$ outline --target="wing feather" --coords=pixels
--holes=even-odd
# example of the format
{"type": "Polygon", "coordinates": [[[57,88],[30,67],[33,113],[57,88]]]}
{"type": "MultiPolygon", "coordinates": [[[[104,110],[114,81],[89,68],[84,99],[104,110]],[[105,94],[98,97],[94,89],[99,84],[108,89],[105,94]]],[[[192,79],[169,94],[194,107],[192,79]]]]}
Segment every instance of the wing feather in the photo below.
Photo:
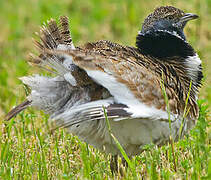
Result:
{"type": "Polygon", "coordinates": [[[119,119],[128,119],[131,117],[131,113],[127,113],[127,106],[122,104],[118,104],[114,103],[113,97],[108,99],[100,100],[87,103],[74,107],[57,116],[53,118],[55,123],[56,123],[56,128],[65,127],[65,128],[82,123],[99,120],[101,120],[105,119],[104,108],[107,115],[108,119],[114,119],[112,120],[119,119]]]}
{"type": "MultiPolygon", "coordinates": [[[[138,118],[161,119],[168,119],[168,113],[166,110],[166,106],[160,85],[160,78],[154,73],[138,63],[131,58],[125,59],[119,56],[110,56],[106,57],[94,52],[86,52],[82,50],[71,50],[61,51],[55,50],[57,51],[46,51],[45,53],[69,56],[72,58],[74,63],[82,69],[85,70],[89,77],[91,77],[94,81],[107,89],[114,98],[115,103],[124,104],[128,106],[127,112],[132,114],[131,117],[138,118]]],[[[173,118],[178,114],[171,113],[173,118]]]]}

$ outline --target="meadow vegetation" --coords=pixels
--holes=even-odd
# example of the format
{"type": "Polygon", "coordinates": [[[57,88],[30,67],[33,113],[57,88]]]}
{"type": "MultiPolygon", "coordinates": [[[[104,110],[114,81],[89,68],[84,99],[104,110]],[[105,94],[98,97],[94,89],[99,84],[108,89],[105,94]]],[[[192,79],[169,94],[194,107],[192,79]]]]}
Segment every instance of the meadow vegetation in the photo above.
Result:
{"type": "Polygon", "coordinates": [[[123,1],[117,0],[91,0],[87,1],[79,0],[12,0],[8,1],[0,0],[0,37],[0,179],[107,179],[120,178],[121,174],[116,174],[114,178],[109,168],[109,156],[97,150],[81,141],[64,130],[60,129],[51,134],[47,115],[34,109],[29,109],[21,113],[9,122],[5,122],[3,117],[12,107],[23,101],[26,95],[26,90],[18,78],[25,75],[37,73],[46,74],[45,72],[37,68],[29,66],[26,61],[28,53],[35,50],[32,41],[32,37],[36,38],[34,32],[39,31],[39,27],[50,18],[57,18],[61,15],[65,15],[69,16],[73,40],[76,46],[84,43],[88,41],[96,41],[102,39],[110,40],[121,44],[133,46],[138,32],[145,17],[156,7],[162,5],[173,5],[184,10],[186,12],[191,12],[199,15],[200,19],[190,22],[184,30],[188,40],[198,53],[203,63],[203,71],[205,76],[203,80],[203,85],[200,91],[199,98],[200,115],[196,127],[190,131],[191,132],[178,142],[160,147],[150,144],[145,146],[143,153],[138,156],[133,157],[130,161],[132,168],[124,169],[122,179],[141,179],[141,177],[152,179],[211,179],[211,136],[209,112],[211,105],[211,6],[211,0],[191,0],[181,1],[153,0],[149,1],[139,0],[127,0],[123,1]]]}

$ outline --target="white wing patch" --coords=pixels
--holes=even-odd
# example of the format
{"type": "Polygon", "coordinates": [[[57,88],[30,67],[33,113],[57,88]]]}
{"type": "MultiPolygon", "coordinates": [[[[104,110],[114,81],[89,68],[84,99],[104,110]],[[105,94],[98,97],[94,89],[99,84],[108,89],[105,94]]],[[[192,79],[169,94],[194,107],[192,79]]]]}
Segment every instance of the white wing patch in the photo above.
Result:
{"type": "Polygon", "coordinates": [[[187,71],[190,78],[191,79],[194,81],[196,81],[198,77],[198,71],[201,69],[199,69],[201,64],[201,60],[198,55],[197,53],[195,56],[190,56],[185,60],[187,68],[187,71]]]}
{"type": "Polygon", "coordinates": [[[111,94],[114,98],[117,103],[121,103],[125,104],[126,102],[129,104],[135,104],[139,103],[139,102],[130,91],[124,84],[118,82],[112,75],[108,75],[107,73],[104,73],[100,71],[92,71],[86,70],[87,74],[95,81],[99,84],[103,86],[108,89],[111,94]]]}
{"type": "MultiPolygon", "coordinates": [[[[128,105],[130,104],[126,105],[129,107],[124,109],[127,111],[127,112],[132,114],[131,117],[134,118],[143,118],[147,119],[147,118],[155,120],[163,119],[167,120],[168,118],[168,112],[166,111],[161,110],[157,109],[156,108],[152,106],[150,107],[140,102],[138,104],[128,105]]],[[[174,114],[170,114],[170,118],[172,122],[173,121],[177,118],[177,115],[174,114]]]]}
{"type": "MultiPolygon", "coordinates": [[[[124,104],[128,106],[129,107],[124,109],[128,112],[132,114],[131,117],[136,118],[148,118],[156,120],[157,119],[168,119],[168,112],[166,111],[161,110],[154,108],[156,107],[148,106],[138,100],[133,94],[127,86],[117,81],[116,78],[101,71],[94,71],[86,70],[87,74],[95,81],[103,86],[108,89],[108,90],[114,98],[115,103],[120,103],[124,104]]],[[[177,115],[173,114],[171,114],[171,120],[175,119],[177,115]]]]}

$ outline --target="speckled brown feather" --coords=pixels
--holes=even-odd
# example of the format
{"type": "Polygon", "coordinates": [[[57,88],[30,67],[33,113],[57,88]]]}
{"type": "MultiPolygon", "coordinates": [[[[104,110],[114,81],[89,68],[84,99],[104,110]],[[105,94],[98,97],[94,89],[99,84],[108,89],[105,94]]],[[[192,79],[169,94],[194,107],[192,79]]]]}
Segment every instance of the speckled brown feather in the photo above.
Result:
{"type": "MultiPolygon", "coordinates": [[[[159,109],[166,110],[166,106],[163,95],[161,87],[162,75],[163,73],[164,82],[171,112],[182,115],[183,114],[188,93],[190,84],[190,80],[187,75],[183,64],[177,61],[178,56],[168,60],[169,61],[164,61],[147,56],[144,56],[138,52],[136,48],[128,47],[106,41],[100,41],[95,43],[89,43],[82,47],[81,47],[76,50],[60,51],[50,52],[53,54],[68,54],[72,56],[76,65],[83,69],[88,70],[94,70],[107,72],[107,71],[111,72],[114,77],[116,77],[117,81],[125,84],[133,93],[140,101],[149,106],[153,106],[159,109]]],[[[195,91],[193,86],[190,92],[190,96],[187,107],[189,110],[188,116],[194,118],[198,116],[198,109],[197,104],[194,97],[195,91]]]]}
{"type": "Polygon", "coordinates": [[[72,39],[70,35],[69,24],[69,20],[67,16],[60,16],[59,21],[60,19],[60,30],[63,42],[62,43],[69,45],[73,44],[72,43],[72,39]]]}

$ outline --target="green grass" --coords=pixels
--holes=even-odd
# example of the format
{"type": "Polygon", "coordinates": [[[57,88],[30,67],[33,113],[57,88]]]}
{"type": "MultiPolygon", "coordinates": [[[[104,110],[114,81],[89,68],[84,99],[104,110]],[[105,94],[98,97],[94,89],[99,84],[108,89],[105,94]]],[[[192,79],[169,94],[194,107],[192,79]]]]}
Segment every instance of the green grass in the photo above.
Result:
{"type": "MultiPolygon", "coordinates": [[[[123,1],[113,0],[104,1],[102,0],[92,0],[88,1],[76,0],[48,0],[44,1],[38,0],[12,0],[8,1],[0,1],[0,116],[3,117],[14,105],[19,103],[24,99],[25,95],[24,89],[17,77],[35,73],[44,73],[38,69],[30,67],[25,60],[28,53],[34,50],[31,37],[35,37],[34,32],[39,30],[39,26],[45,21],[51,18],[58,18],[58,16],[64,14],[69,16],[71,20],[71,27],[73,39],[76,45],[82,44],[88,41],[95,41],[101,39],[108,39],[123,44],[134,45],[137,32],[140,28],[143,20],[154,8],[161,5],[170,4],[178,7],[188,12],[196,13],[200,16],[199,20],[193,21],[188,24],[185,30],[187,38],[199,54],[203,62],[203,67],[205,76],[199,97],[200,114],[198,122],[195,128],[183,139],[176,143],[170,144],[160,147],[151,144],[144,146],[144,152],[130,160],[131,165],[124,173],[123,179],[134,179],[134,170],[138,178],[143,177],[151,179],[211,179],[211,160],[210,147],[211,135],[209,113],[211,102],[211,31],[211,9],[211,0],[203,1],[197,0],[175,1],[160,1],[154,0],[150,1],[132,0],[123,1]]],[[[89,146],[67,133],[62,129],[56,131],[52,134],[49,133],[50,129],[47,115],[33,109],[29,109],[19,115],[10,122],[6,122],[0,119],[0,179],[103,179],[113,179],[112,174],[109,168],[109,156],[89,146]]],[[[120,174],[115,176],[120,179],[120,174]]]]}

